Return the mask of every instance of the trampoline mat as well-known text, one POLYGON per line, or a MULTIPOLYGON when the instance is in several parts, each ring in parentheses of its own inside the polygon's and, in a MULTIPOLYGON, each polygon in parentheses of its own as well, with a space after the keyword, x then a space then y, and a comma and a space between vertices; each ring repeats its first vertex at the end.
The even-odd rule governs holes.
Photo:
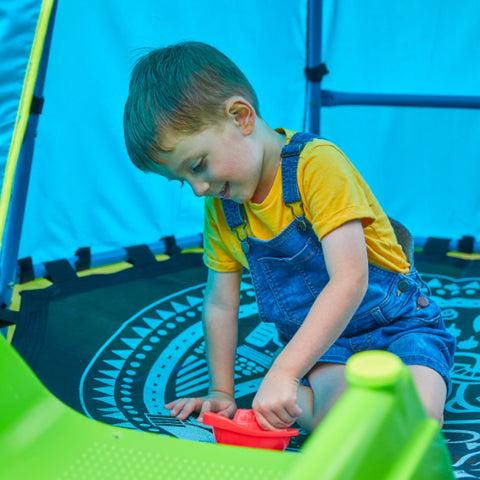
MULTIPOLYGON (((201 324, 201 309, 207 273, 199 253, 175 254, 168 260, 139 265, 115 274, 68 278, 45 289, 23 291, 20 316, 12 343, 49 390, 64 402, 89 417, 109 424, 199 441, 214 442, 212 431, 190 417, 186 422, 171 418, 163 404, 178 397, 203 395, 207 392, 208 378, 201 324)), ((462 259, 422 252, 416 254, 416 265, 440 306, 448 329, 457 337, 458 346, 452 373, 453 390, 447 402, 443 432, 452 457, 457 478, 480 478, 480 356, 478 347, 480 339, 480 260, 462 259)), ((254 293, 249 275, 247 271, 242 278, 239 323, 239 343, 235 367, 237 403, 240 408, 250 408, 251 402, 264 374, 281 347, 275 326, 259 322, 254 293)), ((291 440, 288 450, 299 450, 307 435, 300 429, 301 435, 291 440)))

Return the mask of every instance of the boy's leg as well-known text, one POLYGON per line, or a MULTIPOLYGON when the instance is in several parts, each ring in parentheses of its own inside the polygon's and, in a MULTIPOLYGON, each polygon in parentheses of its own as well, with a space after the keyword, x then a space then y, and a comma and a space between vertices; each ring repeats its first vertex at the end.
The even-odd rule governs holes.
MULTIPOLYGON (((308 377, 311 387, 300 385, 298 393, 298 403, 302 410, 302 414, 297 420, 298 424, 310 433, 325 416, 347 387, 345 376, 345 366, 341 364, 329 363, 318 363, 311 371, 308 377)), ((445 383, 441 375, 431 368, 421 365, 409 365, 416 388, 427 415, 439 421, 441 426, 443 423, 443 414, 447 391, 445 383)))
POLYGON ((311 387, 300 384, 297 395, 297 403, 302 410, 302 412, 296 421, 299 425, 309 433, 313 430, 312 426, 313 410, 313 391, 311 387))
POLYGON ((447 392, 445 382, 440 374, 431 368, 421 365, 409 365, 417 391, 421 400, 427 415, 439 421, 440 425, 443 425, 443 415, 447 392))
POLYGON ((300 385, 298 393, 298 404, 302 409, 302 413, 297 421, 300 426, 309 432, 313 431, 314 429, 325 416, 347 387, 345 376, 345 365, 333 363, 319 363, 308 373, 308 380, 311 387, 300 385))

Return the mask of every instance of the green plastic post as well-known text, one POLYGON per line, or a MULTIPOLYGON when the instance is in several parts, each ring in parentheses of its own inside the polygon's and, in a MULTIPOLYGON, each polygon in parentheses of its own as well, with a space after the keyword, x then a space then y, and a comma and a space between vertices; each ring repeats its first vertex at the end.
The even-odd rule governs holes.
POLYGON ((368 351, 354 355, 347 364, 346 377, 349 387, 306 443, 301 460, 293 466, 287 480, 312 480, 316 479, 329 480, 408 480, 424 479, 449 480, 454 479, 449 453, 444 443, 438 422, 426 416, 415 389, 410 371, 396 355, 382 351, 368 351))

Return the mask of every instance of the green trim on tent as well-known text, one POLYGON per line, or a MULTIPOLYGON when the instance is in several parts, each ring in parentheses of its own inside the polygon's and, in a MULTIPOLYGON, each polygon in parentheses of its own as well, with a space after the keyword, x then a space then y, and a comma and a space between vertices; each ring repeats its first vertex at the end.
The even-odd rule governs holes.
POLYGON ((20 102, 6 164, 0 200, 0 248, 2 245, 3 235, 11 196, 14 177, 21 147, 27 126, 31 104, 39 67, 41 59, 50 18, 55 0, 44 0, 40 11, 27 69, 24 80, 20 102))

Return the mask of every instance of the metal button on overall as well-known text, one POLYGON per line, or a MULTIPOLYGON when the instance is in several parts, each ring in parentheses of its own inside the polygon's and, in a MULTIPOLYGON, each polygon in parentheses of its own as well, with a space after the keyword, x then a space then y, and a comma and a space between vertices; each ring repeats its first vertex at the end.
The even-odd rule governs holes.
POLYGON ((307 228, 304 217, 302 217, 297 219, 297 230, 301 233, 305 232, 307 228))
POLYGON ((409 282, 405 280, 401 280, 398 285, 398 287, 399 291, 403 293, 407 292, 410 288, 409 282))
POLYGON ((417 300, 417 306, 418 306, 417 310, 420 308, 426 307, 428 306, 430 302, 429 302, 428 298, 424 297, 425 296, 420 296, 417 300))

